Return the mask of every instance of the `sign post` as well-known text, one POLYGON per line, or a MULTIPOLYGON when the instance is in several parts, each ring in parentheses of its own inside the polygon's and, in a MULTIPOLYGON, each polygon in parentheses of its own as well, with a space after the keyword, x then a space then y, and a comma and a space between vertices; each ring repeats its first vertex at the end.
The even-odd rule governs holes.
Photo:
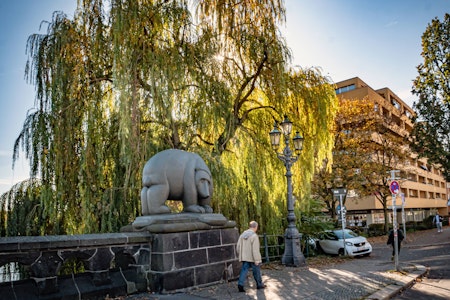
POLYGON ((338 215, 340 213, 341 222, 342 226, 343 241, 344 247, 344 254, 346 257, 347 253, 346 248, 345 246, 346 244, 345 237, 345 232, 344 232, 346 225, 346 209, 344 205, 343 204, 343 199, 346 195, 347 193, 347 189, 343 188, 338 188, 340 189, 332 189, 333 194, 335 197, 339 197, 338 215))
POLYGON ((394 249, 395 254, 394 256, 395 264, 395 268, 398 272, 399 271, 398 250, 398 237, 397 220, 396 197, 400 192, 400 187, 399 183, 394 179, 396 179, 395 174, 399 170, 392 170, 390 171, 391 175, 391 182, 389 188, 391 192, 392 198, 393 225, 394 241, 394 249))

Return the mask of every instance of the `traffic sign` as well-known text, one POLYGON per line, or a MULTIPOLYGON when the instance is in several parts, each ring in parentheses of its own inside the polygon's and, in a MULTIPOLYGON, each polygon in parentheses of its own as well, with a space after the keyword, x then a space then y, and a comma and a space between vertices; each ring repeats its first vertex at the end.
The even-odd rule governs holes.
POLYGON ((390 183, 390 189, 391 193, 396 195, 399 194, 400 190, 400 187, 398 182, 394 180, 390 183))
MULTIPOLYGON (((341 205, 338 205, 337 207, 337 211, 338 209, 340 212, 341 208, 341 205)), ((344 206, 342 206, 343 210, 346 211, 346 207, 344 206)))
POLYGON ((340 188, 338 189, 332 189, 332 191, 335 197, 336 196, 346 196, 347 192, 347 189, 345 188, 340 188))

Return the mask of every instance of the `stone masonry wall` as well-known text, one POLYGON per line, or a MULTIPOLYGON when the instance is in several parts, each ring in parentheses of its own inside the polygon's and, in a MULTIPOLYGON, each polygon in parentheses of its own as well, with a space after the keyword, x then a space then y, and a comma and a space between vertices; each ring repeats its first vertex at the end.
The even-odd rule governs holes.
POLYGON ((218 229, 198 231, 163 234, 155 234, 152 246, 150 268, 148 275, 151 290, 160 293, 164 293, 172 291, 180 290, 191 287, 215 283, 225 280, 229 280, 236 279, 239 273, 240 264, 238 262, 235 248, 239 235, 237 229, 233 228, 227 229, 218 229))
POLYGON ((159 293, 168 293, 237 278, 240 266, 236 258, 235 247, 238 237, 237 228, 228 228, 176 233, 125 232, 121 233, 53 236, 0 237, 0 266, 10 263, 17 263, 29 271, 29 278, 18 281, 0 283, 0 299, 78 299, 82 298, 97 299, 104 299, 106 295, 114 297, 150 290, 159 293), (66 261, 73 260, 83 263, 85 273, 62 276, 57 275, 66 261))

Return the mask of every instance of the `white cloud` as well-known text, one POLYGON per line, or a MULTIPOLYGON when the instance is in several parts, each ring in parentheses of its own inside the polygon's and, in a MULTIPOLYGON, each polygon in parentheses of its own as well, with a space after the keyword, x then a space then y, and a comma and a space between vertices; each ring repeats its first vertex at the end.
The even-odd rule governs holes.
POLYGON ((399 22, 396 20, 392 20, 394 21, 391 21, 386 24, 385 25, 386 28, 392 27, 397 25, 399 22))
POLYGON ((24 176, 17 176, 17 177, 13 179, 9 178, 0 178, 0 195, 8 191, 16 184, 29 178, 30 177, 24 176))
POLYGON ((12 151, 10 151, 0 150, 0 157, 5 156, 13 157, 12 156, 12 151))

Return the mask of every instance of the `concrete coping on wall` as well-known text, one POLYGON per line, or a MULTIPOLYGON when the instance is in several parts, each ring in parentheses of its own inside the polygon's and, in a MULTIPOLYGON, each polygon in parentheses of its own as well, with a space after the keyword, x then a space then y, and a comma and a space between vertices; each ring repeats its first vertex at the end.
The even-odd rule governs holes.
POLYGON ((39 249, 40 250, 58 250, 68 248, 74 248, 95 247, 105 245, 121 245, 145 243, 150 241, 152 237, 151 233, 144 231, 140 232, 126 232, 116 233, 94 234, 66 235, 29 236, 2 237, 0 240, 0 245, 1 253, 6 254, 10 252, 19 252, 39 249))

